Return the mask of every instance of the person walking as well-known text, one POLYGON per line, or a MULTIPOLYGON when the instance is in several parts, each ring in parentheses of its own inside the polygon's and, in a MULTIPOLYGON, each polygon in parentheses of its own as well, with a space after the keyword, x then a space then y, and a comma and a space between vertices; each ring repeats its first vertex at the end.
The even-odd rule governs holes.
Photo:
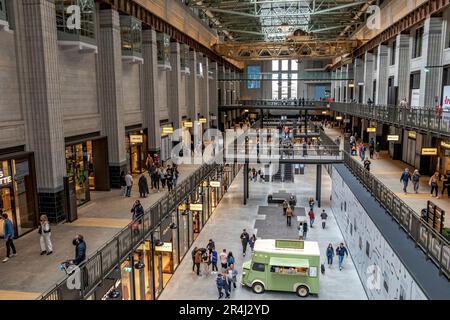
POLYGON ((131 209, 132 217, 132 228, 134 232, 135 233, 139 233, 140 226, 142 223, 142 216, 143 218, 145 212, 143 207, 139 200, 136 200, 131 209))
POLYGON ((162 189, 165 189, 166 185, 166 172, 164 168, 161 168, 160 172, 160 176, 161 184, 162 189))
POLYGON ((4 231, 3 229, 5 243, 6 245, 6 256, 3 260, 4 263, 8 261, 12 257, 16 256, 17 252, 15 246, 13 242, 14 234, 14 229, 12 221, 8 218, 8 214, 3 212, 0 208, 0 213, 2 217, 3 221, 3 225, 4 231), (12 254, 11 252, 12 249, 12 254))
POLYGON ((250 238, 249 242, 249 246, 250 246, 252 252, 254 251, 254 247, 257 239, 255 234, 253 234, 250 238))
POLYGON ((202 254, 201 250, 197 249, 195 253, 194 260, 194 262, 196 269, 197 276, 200 276, 200 267, 202 260, 202 254))
POLYGON ((121 194, 124 198, 126 196, 127 186, 126 180, 125 177, 126 175, 124 171, 122 171, 120 177, 121 194))
POLYGON ((173 175, 172 170, 167 170, 166 182, 167 184, 168 190, 170 193, 173 189, 173 175))
POLYGON ((193 247, 195 248, 191 251, 192 263, 192 272, 195 272, 195 270, 194 270, 196 265, 195 262, 195 255, 198 249, 198 247, 193 247))
POLYGON ((209 252, 209 254, 211 254, 215 248, 215 242, 211 239, 210 238, 206 247, 209 252))
POLYGON ((326 252, 328 267, 329 265, 330 269, 333 263, 333 259, 335 254, 334 252, 334 249, 331 243, 330 243, 327 248, 326 252))
POLYGON ((149 191, 148 182, 144 174, 142 174, 139 179, 138 182, 138 186, 141 199, 142 198, 146 198, 147 194, 149 194, 149 191))
POLYGON ((229 299, 230 297, 231 287, 231 283, 228 278, 228 274, 226 269, 222 274, 222 275, 224 279, 224 288, 223 286, 225 293, 225 299, 229 299))
POLYGON ((202 273, 206 276, 209 275, 209 265, 211 264, 210 260, 210 256, 208 250, 206 249, 204 249, 202 253, 202 260, 203 268, 204 272, 202 273))
POLYGON ((130 171, 129 170, 126 176, 125 175, 126 189, 126 197, 131 197, 131 192, 133 184, 133 179, 130 171))
POLYGON ((447 190, 448 195, 450 198, 450 181, 449 176, 445 174, 442 179, 443 183, 443 187, 441 195, 444 196, 445 190, 447 190))
POLYGON ((298 234, 299 240, 304 240, 303 227, 303 223, 301 220, 297 228, 298 230, 298 234))
POLYGON ((310 227, 313 228, 314 223, 315 219, 315 215, 313 210, 310 210, 308 214, 310 221, 310 227))
POLYGON ((336 250, 336 255, 338 256, 339 260, 339 269, 342 270, 343 268, 343 262, 346 255, 348 258, 348 251, 346 247, 345 247, 343 243, 340 243, 339 247, 336 250))
POLYGON ((416 169, 413 174, 411 178, 413 184, 414 190, 415 193, 418 194, 418 192, 420 184, 420 180, 421 174, 420 176, 419 170, 416 169))
POLYGON ((307 235, 308 231, 308 224, 305 220, 305 222, 303 222, 303 227, 302 225, 303 231, 303 240, 306 240, 307 235))
POLYGON ((309 201, 310 210, 313 210, 314 208, 315 203, 314 198, 310 198, 309 201))
POLYGON ((234 267, 234 264, 233 264, 231 265, 230 265, 227 271, 228 279, 230 286, 230 293, 231 293, 233 286, 235 290, 237 288, 236 284, 237 280, 237 276, 238 272, 237 271, 234 267))
POLYGON ((325 229, 326 225, 326 221, 328 217, 327 212, 326 214, 325 210, 323 210, 320 216, 322 220, 322 228, 325 229))
POLYGON ((364 161, 366 157, 366 146, 363 144, 361 144, 361 161, 364 161))
POLYGON ((216 250, 214 249, 213 249, 210 256, 211 258, 212 272, 218 272, 217 261, 218 263, 218 254, 216 250))
POLYGON ((370 172, 370 168, 371 162, 368 158, 366 158, 363 164, 366 171, 367 170, 369 172, 370 172))
POLYGON ((407 169, 406 167, 400 178, 400 182, 403 183, 403 190, 405 194, 407 194, 407 190, 408 184, 411 179, 411 178, 408 167, 407 169))
POLYGON ((376 142, 375 149, 375 155, 376 159, 379 159, 380 156, 381 146, 379 142, 376 142))
POLYGON ((75 259, 71 261, 73 264, 78 266, 86 260, 86 254, 87 248, 86 243, 83 236, 79 234, 73 239, 72 243, 75 247, 75 259))
POLYGON ((216 280, 216 284, 219 294, 218 300, 222 298, 224 294, 223 295, 223 291, 225 288, 225 279, 222 273, 218 273, 216 280))
POLYGON ((249 235, 246 230, 247 229, 243 229, 243 231, 240 236, 242 246, 243 250, 243 255, 245 258, 246 252, 246 251, 250 236, 249 235))
POLYGON ((436 198, 439 199, 439 188, 438 184, 439 178, 439 172, 435 172, 435 174, 431 177, 429 181, 429 185, 431 188, 431 196, 436 198), (433 196, 433 192, 435 192, 435 196, 433 196))
POLYGON ((282 203, 283 211, 283 215, 286 216, 287 208, 288 210, 289 205, 287 200, 284 200, 283 205, 282 203))
POLYGON ((49 255, 53 253, 53 248, 51 240, 51 230, 47 215, 41 215, 40 219, 40 223, 39 227, 38 232, 40 235, 40 239, 41 255, 45 254, 49 255))
POLYGON ((375 148, 375 143, 374 138, 371 138, 369 144, 369 153, 370 159, 373 159, 375 148))
POLYGON ((226 248, 225 250, 224 248, 221 254, 220 253, 220 258, 222 270, 226 269, 228 266, 227 260, 228 256, 226 248))
POLYGON ((231 251, 228 253, 227 260, 227 265, 230 266, 230 265, 235 263, 235 260, 232 252, 231 251))
POLYGON ((291 225, 292 217, 294 216, 294 212, 292 208, 292 207, 289 206, 286 213, 287 221, 287 226, 290 227, 291 227, 291 225))

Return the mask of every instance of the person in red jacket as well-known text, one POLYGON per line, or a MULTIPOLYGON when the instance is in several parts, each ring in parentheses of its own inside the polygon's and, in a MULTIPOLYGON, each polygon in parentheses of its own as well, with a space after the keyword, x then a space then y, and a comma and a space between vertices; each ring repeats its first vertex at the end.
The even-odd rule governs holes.
POLYGON ((308 214, 310 221, 310 227, 313 228, 314 221, 315 219, 315 215, 313 211, 314 210, 310 210, 308 214))

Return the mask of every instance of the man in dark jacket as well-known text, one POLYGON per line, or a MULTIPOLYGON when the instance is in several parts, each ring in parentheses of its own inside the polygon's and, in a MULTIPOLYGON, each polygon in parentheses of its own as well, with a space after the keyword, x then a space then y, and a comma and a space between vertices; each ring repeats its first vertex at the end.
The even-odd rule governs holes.
POLYGON ((335 250, 338 252, 336 252, 339 259, 339 269, 342 270, 343 266, 342 268, 344 257, 347 256, 348 258, 348 251, 342 242, 339 247, 335 250))
POLYGON ((149 192, 148 183, 146 178, 144 174, 143 173, 139 179, 138 184, 138 186, 141 199, 142 198, 146 198, 146 195, 150 193, 149 192))
POLYGON ((82 235, 77 235, 73 240, 73 244, 76 248, 75 249, 75 259, 71 261, 73 264, 78 265, 85 261, 86 257, 86 244, 82 235))
POLYGON ((246 251, 250 236, 249 235, 246 231, 246 229, 244 229, 240 237, 243 249, 243 256, 247 255, 246 254, 246 251))

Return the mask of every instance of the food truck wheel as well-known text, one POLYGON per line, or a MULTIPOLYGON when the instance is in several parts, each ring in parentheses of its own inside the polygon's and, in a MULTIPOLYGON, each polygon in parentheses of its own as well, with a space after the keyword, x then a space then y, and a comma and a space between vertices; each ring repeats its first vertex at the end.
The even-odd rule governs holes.
POLYGON ((296 291, 298 296, 299 296, 303 298, 307 297, 309 295, 309 291, 308 287, 304 286, 305 285, 302 285, 298 286, 296 291))
POLYGON ((264 293, 265 289, 263 284, 259 282, 257 282, 253 284, 252 287, 253 292, 257 294, 261 294, 264 293))

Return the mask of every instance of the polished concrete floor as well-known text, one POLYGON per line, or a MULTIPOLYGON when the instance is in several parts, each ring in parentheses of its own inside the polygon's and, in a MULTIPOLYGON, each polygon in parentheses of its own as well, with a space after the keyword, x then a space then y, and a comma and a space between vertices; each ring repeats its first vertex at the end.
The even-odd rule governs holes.
MULTIPOLYGON (((375 176, 402 200, 419 214, 420 214, 421 210, 427 207, 427 201, 430 200, 445 211, 449 216, 450 212, 450 198, 446 191, 446 195, 441 195, 442 189, 442 182, 439 183, 439 199, 430 196, 429 176, 422 176, 420 180, 419 194, 414 194, 412 182, 411 184, 410 182, 407 190, 408 194, 403 193, 403 185, 400 181, 401 175, 405 168, 408 168, 411 173, 416 169, 399 160, 393 160, 388 156, 387 152, 383 152, 379 158, 371 160, 371 173, 375 176)), ((325 129, 327 134, 334 139, 339 136, 343 137, 342 132, 338 129, 325 129)), ((446 228, 450 228, 450 219, 448 218, 444 220, 444 225, 446 228)), ((367 150, 367 156, 369 156, 369 152, 367 150)), ((353 158, 358 159, 358 155, 353 158)), ((358 162, 363 165, 362 161, 358 162)))
MULTIPOLYGON (((234 182, 194 244, 194 246, 205 247, 210 238, 214 239, 218 253, 224 248, 232 251, 236 259, 236 266, 239 273, 238 280, 240 280, 243 262, 250 259, 250 254, 243 258, 239 236, 244 228, 251 234, 256 232, 259 239, 258 231, 254 229, 255 221, 259 225, 267 217, 258 214, 260 207, 267 206, 267 194, 284 190, 297 195, 298 206, 307 206, 309 198, 315 195, 316 166, 306 166, 305 175, 297 175, 294 183, 250 183, 250 196, 249 203, 244 207, 243 202, 243 176, 241 171, 234 182)), ((164 290, 160 298, 165 300, 178 299, 209 300, 217 299, 218 295, 215 282, 215 275, 205 273, 199 277, 192 271, 192 259, 187 255, 164 290)), ((312 296, 307 299, 316 300, 331 300, 335 299, 356 300, 365 300, 367 297, 351 258, 347 258, 345 262, 343 271, 339 271, 336 261, 332 269, 326 269, 325 275, 320 275, 321 293, 317 296, 312 296)), ((323 169, 322 186, 322 208, 326 210, 329 215, 327 228, 324 230, 319 226, 320 222, 316 222, 316 226, 308 232, 308 240, 318 241, 321 251, 321 261, 325 262, 325 251, 328 244, 332 243, 334 247, 343 241, 341 233, 330 210, 331 179, 323 169)), ((232 292, 231 299, 240 300, 277 300, 294 300, 301 299, 294 293, 267 292, 261 295, 255 295, 251 289, 238 285, 237 289, 232 292)), ((272 223, 272 236, 280 238, 297 238, 296 226, 294 222, 291 228, 287 227, 280 207, 279 223, 272 223)))
MULTIPOLYGON (((121 190, 113 190, 109 192, 92 192, 92 201, 78 209, 78 220, 72 223, 63 223, 52 227, 53 254, 49 256, 40 256, 39 235, 36 230, 14 241, 18 253, 17 257, 12 258, 6 263, 0 263, 0 300, 21 299, 34 299, 49 289, 66 275, 58 268, 62 261, 74 258, 75 252, 72 240, 75 235, 82 234, 86 240, 88 256, 109 241, 124 227, 131 221, 130 209, 134 202, 139 196, 136 176, 131 198, 121 197, 121 190)), ((140 200, 144 207, 147 208, 167 194, 167 189, 160 192, 153 192, 146 198, 140 200)), ((198 168, 198 165, 181 165, 179 169, 181 182, 198 168)), ((5 255, 4 241, 0 241, 0 261, 5 255)))

